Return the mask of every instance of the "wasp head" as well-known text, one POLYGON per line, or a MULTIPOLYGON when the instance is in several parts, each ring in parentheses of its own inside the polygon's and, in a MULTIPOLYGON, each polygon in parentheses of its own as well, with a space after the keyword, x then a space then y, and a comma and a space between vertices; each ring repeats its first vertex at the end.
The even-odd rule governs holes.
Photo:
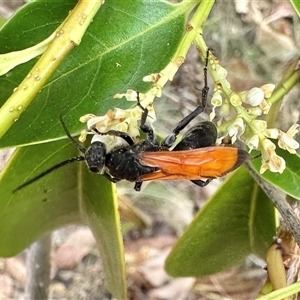
POLYGON ((86 150, 85 155, 85 159, 88 166, 89 170, 93 173, 103 174, 104 172, 105 162, 107 150, 106 149, 106 145, 101 142, 97 141, 92 143, 90 147, 86 150))

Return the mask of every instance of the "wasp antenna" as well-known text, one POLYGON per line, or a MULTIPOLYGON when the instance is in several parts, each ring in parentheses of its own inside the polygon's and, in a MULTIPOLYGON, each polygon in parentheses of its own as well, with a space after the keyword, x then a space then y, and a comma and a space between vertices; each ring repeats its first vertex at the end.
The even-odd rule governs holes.
POLYGON ((72 142, 82 153, 86 153, 87 149, 84 147, 72 137, 66 126, 66 125, 63 120, 62 115, 60 115, 59 118, 63 128, 67 136, 72 142))
POLYGON ((140 100, 140 92, 138 91, 136 91, 137 97, 136 96, 137 102, 137 104, 144 112, 145 108, 141 105, 140 100))
POLYGON ((41 178, 55 170, 67 164, 72 163, 77 161, 81 161, 85 160, 85 157, 83 156, 79 156, 77 157, 71 158, 61 162, 47 170, 41 173, 35 177, 28 181, 16 188, 13 192, 14 193, 20 190, 36 181, 41 178))
POLYGON ((148 109, 142 106, 140 102, 140 95, 139 91, 136 91, 137 95, 137 106, 139 106, 146 115, 148 117, 152 119, 154 119, 149 115, 148 114, 148 109), (146 114, 145 112, 146 110, 146 114))

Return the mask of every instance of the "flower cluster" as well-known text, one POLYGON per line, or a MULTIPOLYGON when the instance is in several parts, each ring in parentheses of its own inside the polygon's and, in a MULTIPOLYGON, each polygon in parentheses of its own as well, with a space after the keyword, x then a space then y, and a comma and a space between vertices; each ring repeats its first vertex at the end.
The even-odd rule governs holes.
POLYGON ((212 120, 215 116, 215 111, 218 106, 221 118, 218 122, 218 131, 222 135, 218 140, 219 144, 226 135, 230 136, 233 143, 238 139, 243 140, 250 150, 256 149, 261 151, 262 159, 262 165, 260 169, 261 174, 268 170, 275 172, 282 173, 286 166, 284 159, 276 154, 276 144, 269 139, 278 140, 278 146, 292 154, 296 154, 295 150, 299 148, 299 143, 293 139, 298 132, 298 124, 293 125, 286 133, 276 128, 267 128, 267 122, 263 120, 259 120, 256 118, 269 112, 271 105, 268 101, 273 91, 275 86, 270 83, 259 88, 255 87, 248 91, 232 95, 229 100, 225 99, 223 102, 221 91, 216 90, 212 98, 213 110, 210 116, 212 120))
MULTIPOLYGON (((229 136, 233 144, 238 139, 242 140, 249 148, 251 152, 254 149, 261 151, 262 159, 261 174, 268 170, 275 172, 282 173, 286 167, 284 159, 276 154, 276 144, 270 140, 278 140, 278 146, 292 154, 296 153, 295 150, 299 148, 299 144, 294 138, 298 131, 298 124, 293 125, 286 133, 276 128, 269 128, 266 121, 257 119, 261 116, 268 114, 271 107, 271 102, 267 100, 271 97, 275 87, 273 84, 266 84, 259 88, 255 87, 248 91, 234 93, 231 89, 230 84, 227 80, 227 71, 221 66, 216 58, 211 53, 208 63, 210 70, 215 82, 215 89, 211 101, 213 108, 209 118, 212 120, 216 117, 216 109, 220 118, 217 123, 217 128, 220 136, 216 144, 221 143, 225 136, 229 136)), ((113 147, 125 141, 115 136, 98 134, 99 132, 104 133, 110 130, 114 130, 124 132, 135 139, 140 134, 138 123, 140 121, 143 111, 142 107, 148 109, 149 115, 147 122, 151 125, 156 119, 154 109, 152 105, 154 97, 160 97, 162 92, 162 88, 169 79, 170 81, 184 60, 180 57, 173 61, 163 70, 159 73, 146 76, 142 79, 154 83, 149 91, 145 94, 139 94, 135 91, 129 90, 124 94, 116 94, 114 98, 120 98, 124 97, 129 101, 137 101, 138 97, 141 105, 125 110, 117 108, 110 110, 103 116, 97 116, 89 114, 80 118, 80 122, 87 122, 88 131, 83 131, 79 140, 84 141, 88 133, 94 134, 92 141, 99 140, 107 144, 108 147, 113 147)))
POLYGON ((155 112, 152 104, 155 97, 161 97, 163 86, 170 80, 172 80, 178 69, 184 61, 184 56, 179 56, 169 63, 161 72, 148 75, 143 78, 143 82, 152 82, 153 84, 149 91, 145 94, 139 93, 133 90, 129 90, 124 94, 117 94, 113 97, 118 99, 124 97, 129 101, 133 101, 137 102, 139 96, 141 106, 135 105, 136 107, 124 110, 117 108, 110 110, 103 116, 96 116, 92 114, 88 114, 81 117, 80 122, 87 123, 88 131, 84 130, 81 133, 79 140, 84 142, 88 133, 94 134, 92 142, 96 140, 104 142, 108 148, 124 143, 124 139, 110 135, 101 135, 99 132, 103 133, 112 130, 124 132, 133 138, 136 138, 140 133, 138 126, 140 120, 143 112, 143 108, 147 108, 148 112, 148 117, 146 121, 150 127, 156 119, 155 112))
MULTIPOLYGON (((125 109, 116 108, 113 110, 109 110, 106 114, 102 116, 98 116, 91 114, 87 114, 81 117, 80 120, 83 123, 87 123, 88 130, 83 130, 79 138, 80 142, 85 142, 87 134, 94 134, 92 141, 93 143, 96 140, 104 143, 107 145, 108 149, 124 143, 124 140, 115 136, 109 135, 102 135, 96 134, 100 132, 104 133, 110 130, 120 131, 126 133, 133 138, 135 138, 140 135, 140 131, 138 126, 138 122, 141 118, 143 111, 141 107, 136 105, 135 107, 124 110, 125 109)), ((154 110, 152 105, 146 98, 144 94, 139 93, 140 100, 141 106, 148 109, 149 114, 146 122, 152 124, 156 119, 154 110)), ((115 98, 120 98, 125 96, 128 101, 137 101, 137 93, 132 90, 128 90, 126 94, 119 94, 115 95, 115 98)))

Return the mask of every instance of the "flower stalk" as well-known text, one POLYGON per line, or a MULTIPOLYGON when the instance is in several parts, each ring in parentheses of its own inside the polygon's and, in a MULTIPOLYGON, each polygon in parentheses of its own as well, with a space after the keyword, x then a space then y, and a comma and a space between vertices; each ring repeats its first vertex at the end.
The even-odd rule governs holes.
MULTIPOLYGON (((220 64, 217 58, 212 53, 209 60, 208 68, 214 81, 215 89, 211 102, 213 108, 209 118, 212 120, 216 117, 218 112, 220 117, 218 123, 218 131, 220 136, 216 143, 220 143, 228 135, 233 143, 238 139, 244 142, 251 152, 254 149, 261 151, 262 157, 262 165, 260 171, 261 174, 268 170, 275 172, 282 173, 286 166, 284 159, 276 154, 276 146, 274 142, 269 139, 278 140, 278 146, 292 154, 295 154, 300 145, 294 138, 298 132, 299 124, 294 124, 286 133, 278 129, 273 127, 275 123, 274 119, 275 111, 277 116, 278 112, 276 107, 277 103, 280 104, 283 97, 299 80, 300 70, 295 68, 296 64, 292 64, 288 71, 288 73, 282 80, 276 88, 273 84, 267 84, 261 87, 255 87, 249 90, 236 93, 231 89, 230 84, 227 80, 227 72, 220 64)), ((198 49, 201 54, 208 49, 202 36, 198 35, 195 40, 198 49)))

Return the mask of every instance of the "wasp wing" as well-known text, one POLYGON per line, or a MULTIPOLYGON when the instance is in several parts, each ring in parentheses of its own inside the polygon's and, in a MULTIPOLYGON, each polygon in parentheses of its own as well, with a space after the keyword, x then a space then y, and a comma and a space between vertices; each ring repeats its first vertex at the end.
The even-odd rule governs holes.
POLYGON ((238 167, 248 159, 249 159, 249 155, 246 151, 232 147, 208 147, 204 148, 199 148, 190 150, 180 151, 143 152, 139 154, 140 163, 148 166, 159 167, 158 171, 142 175, 140 179, 142 181, 147 181, 156 179, 167 180, 181 179, 196 180, 204 178, 214 178, 222 176, 232 171, 238 167))

